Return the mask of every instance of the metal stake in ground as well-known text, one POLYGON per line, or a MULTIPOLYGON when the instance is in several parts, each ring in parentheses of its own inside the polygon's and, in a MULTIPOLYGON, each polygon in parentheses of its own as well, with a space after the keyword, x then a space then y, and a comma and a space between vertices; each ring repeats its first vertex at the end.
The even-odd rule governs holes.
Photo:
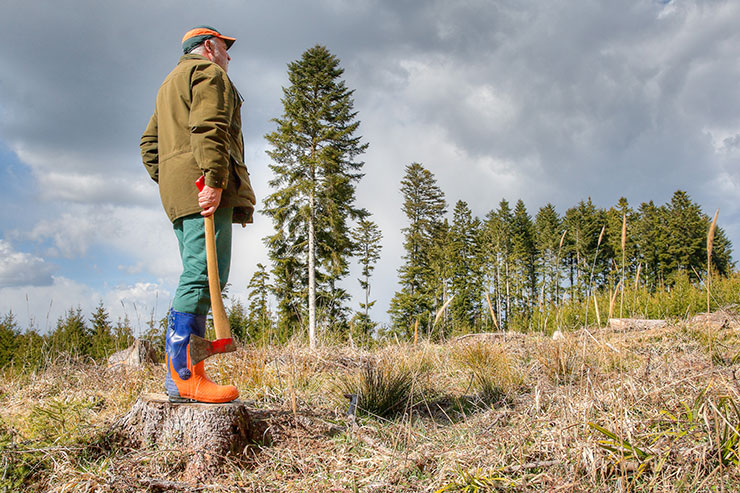
MULTIPOLYGON (((221 293, 215 238, 215 231, 213 214, 204 218, 205 224, 205 236, 207 260, 207 267, 209 282, 209 289, 214 327, 217 340, 210 341, 194 334, 190 335, 190 358, 193 365, 194 365, 215 354, 233 352, 236 348, 231 335, 229 321, 226 314, 221 293)), ((196 182, 196 185, 201 192, 205 184, 205 177, 201 176, 196 182)))

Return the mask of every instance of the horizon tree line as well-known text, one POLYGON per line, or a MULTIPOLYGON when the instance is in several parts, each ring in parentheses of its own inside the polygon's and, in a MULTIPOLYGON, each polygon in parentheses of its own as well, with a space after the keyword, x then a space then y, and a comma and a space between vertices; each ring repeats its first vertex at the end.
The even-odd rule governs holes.
MULTIPOLYGON (((533 219, 521 198, 513 207, 505 198, 481 220, 473 216, 467 203, 459 200, 455 205, 451 225, 443 216, 447 204, 431 173, 418 163, 407 165, 402 187, 409 226, 404 229, 404 263, 399 269, 400 290, 395 293, 390 309, 393 330, 408 336, 419 323, 429 333, 436 329, 441 337, 449 333, 474 331, 493 326, 504 329, 512 323, 525 328, 537 307, 557 305, 567 300, 585 301, 594 290, 613 289, 625 278, 642 277, 642 282, 650 291, 671 286, 678 272, 685 273, 693 283, 702 281, 707 273, 706 242, 711 220, 685 191, 677 190, 666 205, 657 206, 651 201, 643 203, 635 211, 623 196, 614 207, 598 209, 589 198, 570 208, 561 217, 551 203, 540 208, 533 219), (435 312, 449 301, 449 314, 433 327, 435 312)), ((713 272, 725 277, 732 271, 731 244, 723 230, 719 227, 715 234, 712 262, 713 272)))

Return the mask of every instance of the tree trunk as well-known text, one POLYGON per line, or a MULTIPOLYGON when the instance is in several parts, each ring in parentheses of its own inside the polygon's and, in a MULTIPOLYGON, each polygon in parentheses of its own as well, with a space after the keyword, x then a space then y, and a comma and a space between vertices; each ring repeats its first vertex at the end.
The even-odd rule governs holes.
MULTIPOLYGON (((369 296, 370 290, 369 279, 369 275, 365 275, 365 316, 367 320, 369 317, 369 296)), ((417 323, 418 325, 418 321, 417 319, 417 323)))
POLYGON ((244 403, 238 400, 223 404, 206 404, 202 403, 182 404, 171 404, 164 394, 144 394, 135 403, 129 412, 111 426, 111 436, 114 441, 129 447, 140 448, 153 445, 161 449, 183 454, 186 464, 182 480, 191 483, 198 483, 220 474, 227 459, 238 459, 243 453, 247 445, 257 440, 264 441, 264 437, 256 429, 244 403))
POLYGON ((496 295, 496 312, 498 319, 498 326, 501 327, 503 322, 502 315, 501 297, 500 274, 500 260, 498 252, 496 255, 496 279, 495 283, 496 295))
POLYGON ((315 258, 315 227, 314 223, 315 211, 315 198, 312 191, 309 197, 309 203, 310 215, 308 223, 308 288, 309 322, 308 333, 309 331, 309 343, 310 349, 315 349, 316 345, 316 303, 315 258))
POLYGON ((509 325, 511 308, 510 295, 510 284, 509 265, 507 260, 505 264, 506 286, 506 324, 507 330, 509 325))

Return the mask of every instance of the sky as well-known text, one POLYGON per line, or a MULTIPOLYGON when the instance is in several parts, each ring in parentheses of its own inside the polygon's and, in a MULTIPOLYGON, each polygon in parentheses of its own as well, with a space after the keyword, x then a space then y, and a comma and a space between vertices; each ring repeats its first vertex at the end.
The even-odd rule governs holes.
MULTIPOLYGON (((166 314, 181 270, 176 240, 160 203, 157 189, 140 162, 139 139, 153 110, 157 88, 180 57, 182 35, 195 25, 210 24, 236 40, 228 73, 244 97, 243 116, 246 160, 259 202, 270 193, 266 134, 276 128, 272 119, 282 116, 282 88, 288 85, 287 65, 315 45, 323 45, 339 58, 361 122, 358 133, 370 147, 363 156, 365 177, 357 184, 357 205, 367 209, 384 234, 382 256, 372 278, 373 319, 385 323, 403 254, 400 182, 406 166, 417 161, 434 173, 452 211, 457 200, 464 200, 480 218, 506 198, 512 204, 522 198, 533 217, 544 204, 553 203, 560 214, 589 196, 598 207, 609 208, 624 196, 635 209, 643 202, 667 203, 676 189, 686 190, 709 216, 719 207, 719 224, 737 249, 740 243, 740 2, 663 0, 427 0, 201 1, 181 0, 4 0, 0 22, 5 48, 0 75, 0 179, 3 185, 0 235, 0 316, 12 311, 21 327, 47 331, 72 307, 90 314, 101 301, 116 321, 128 316, 136 333, 145 330, 146 320, 166 314)), ((269 264, 262 238, 272 233, 271 220, 257 213, 254 224, 235 230, 229 295, 246 303, 247 285, 258 263, 269 264)), ((356 265, 344 283, 357 310, 361 299, 356 265)))

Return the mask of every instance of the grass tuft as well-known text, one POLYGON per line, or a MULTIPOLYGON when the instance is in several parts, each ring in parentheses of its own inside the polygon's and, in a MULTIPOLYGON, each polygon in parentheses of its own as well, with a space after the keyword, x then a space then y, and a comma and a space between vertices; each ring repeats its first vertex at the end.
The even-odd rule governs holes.
POLYGON ((357 394, 357 415, 366 416, 378 418, 394 418, 408 411, 413 403, 413 392, 416 375, 410 368, 402 366, 380 365, 368 363, 362 369, 357 377, 346 379, 341 387, 346 395, 357 394))
POLYGON ((505 350, 501 345, 493 345, 482 342, 464 345, 457 354, 457 358, 462 367, 470 373, 471 384, 476 391, 476 396, 485 405, 497 405, 506 401, 507 397, 522 386, 523 379, 505 350))

